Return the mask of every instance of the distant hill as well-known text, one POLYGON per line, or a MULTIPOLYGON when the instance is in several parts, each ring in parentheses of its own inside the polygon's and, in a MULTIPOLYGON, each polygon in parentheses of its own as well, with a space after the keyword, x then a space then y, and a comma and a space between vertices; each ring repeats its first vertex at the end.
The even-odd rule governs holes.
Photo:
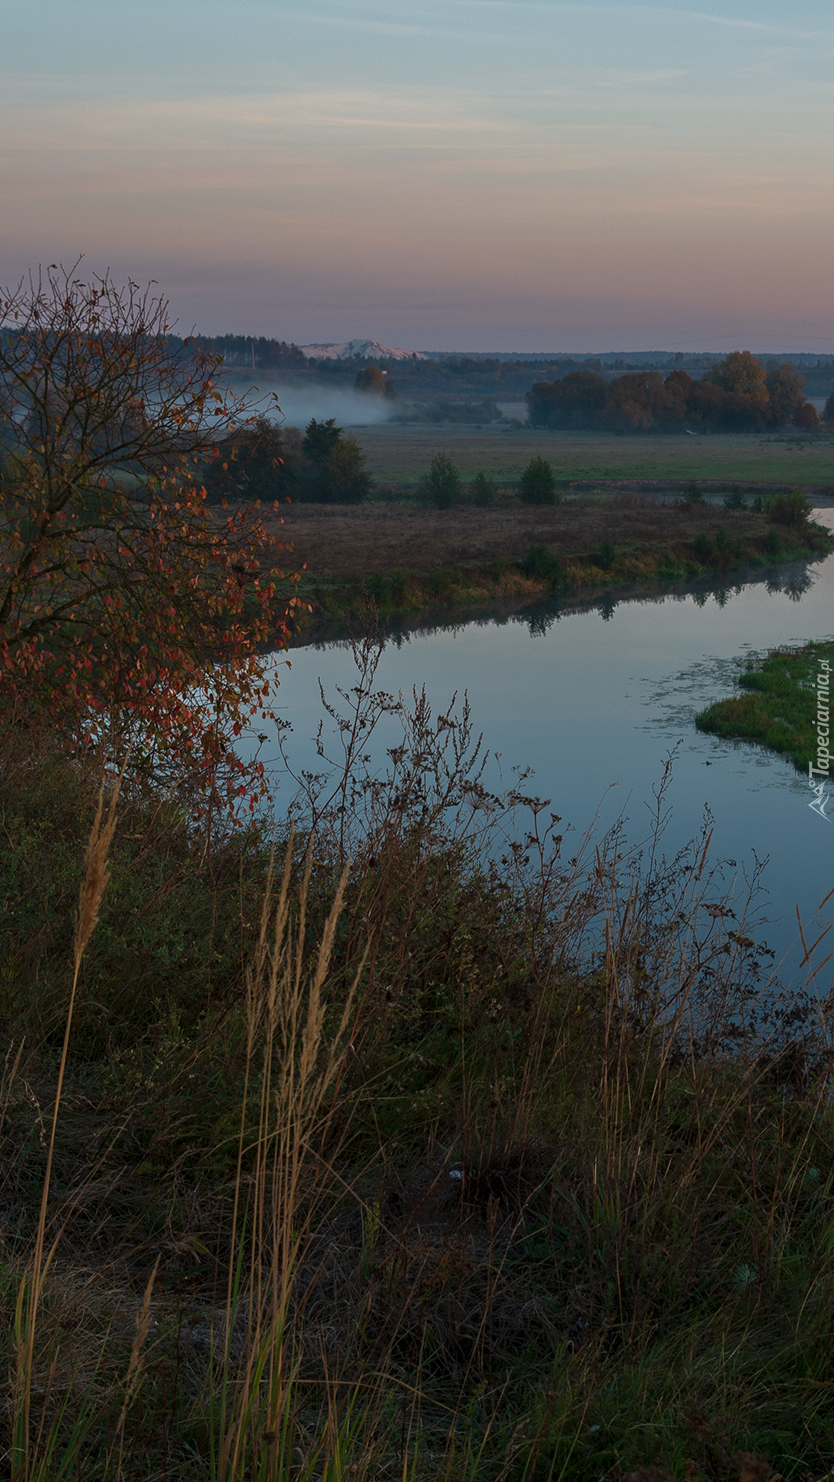
POLYGON ((366 339, 352 339, 348 342, 317 344, 311 344, 299 347, 303 354, 311 359, 324 360, 349 360, 353 359, 401 361, 430 358, 423 353, 385 346, 374 340, 366 339))

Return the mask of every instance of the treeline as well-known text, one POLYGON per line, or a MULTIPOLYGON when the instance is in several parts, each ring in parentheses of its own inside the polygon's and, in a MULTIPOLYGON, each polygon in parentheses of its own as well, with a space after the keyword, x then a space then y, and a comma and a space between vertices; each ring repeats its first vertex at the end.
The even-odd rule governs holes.
MULTIPOLYGON (((621 432, 667 431, 742 432, 791 424, 807 431, 819 426, 818 412, 805 396, 805 379, 789 361, 767 368, 748 351, 731 352, 698 381, 681 369, 674 369, 664 378, 658 371, 640 371, 609 380, 590 370, 573 371, 559 380, 536 382, 526 396, 529 423, 534 426, 566 430, 611 430, 621 432)), ((824 419, 834 424, 834 393, 825 407, 824 419)))
POLYGON ((311 420, 303 435, 296 427, 282 427, 260 416, 253 424, 218 444, 213 457, 200 471, 210 502, 217 503, 224 499, 247 502, 289 499, 305 502, 355 504, 363 502, 371 492, 373 481, 365 466, 366 459, 355 437, 337 426, 334 418, 323 421, 311 420))
POLYGON ((190 338, 200 350, 222 355, 225 364, 230 367, 259 368, 281 370, 307 368, 307 358, 297 345, 262 336, 258 337, 238 335, 209 336, 197 335, 190 338))

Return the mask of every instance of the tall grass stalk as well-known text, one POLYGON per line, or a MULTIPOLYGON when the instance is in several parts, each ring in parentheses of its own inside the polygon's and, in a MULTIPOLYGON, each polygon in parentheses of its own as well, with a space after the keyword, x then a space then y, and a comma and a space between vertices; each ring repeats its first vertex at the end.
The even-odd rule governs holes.
POLYGON ((326 1045, 322 1035, 328 1006, 323 992, 350 870, 349 861, 343 868, 311 970, 306 968, 307 906, 315 842, 309 837, 293 921, 290 890, 294 842, 291 830, 278 897, 274 900, 271 868, 263 905, 258 942, 246 986, 246 1064, 234 1198, 218 1424, 220 1442, 215 1465, 217 1482, 243 1482, 251 1477, 276 1482, 288 1474, 295 1442, 293 1420, 299 1401, 296 1386, 302 1313, 294 1298, 294 1274, 316 1211, 321 1164, 313 1139, 324 1140, 335 1107, 326 1105, 346 1049, 346 1036, 364 963, 362 957, 326 1045), (247 1143, 247 1117, 254 1053, 261 1039, 261 1084, 254 1141, 247 1143), (234 1333, 245 1311, 245 1356, 239 1378, 232 1379, 234 1333), (246 1218, 240 1216, 246 1157, 252 1157, 246 1218), (243 1283, 243 1246, 249 1240, 248 1281, 243 1283))
POLYGON ((33 1475, 30 1427, 34 1355, 38 1313, 45 1280, 57 1246, 57 1239, 45 1254, 48 1204, 57 1128, 70 1040, 79 973, 84 952, 96 926, 109 875, 108 858, 116 824, 116 809, 123 771, 113 784, 106 819, 104 815, 104 785, 100 788, 97 808, 85 855, 84 870, 80 889, 74 945, 74 971, 61 1052, 36 1236, 30 1272, 23 1277, 18 1296, 16 1335, 17 1354, 12 1457, 12 1472, 15 1482, 29 1482, 33 1475))

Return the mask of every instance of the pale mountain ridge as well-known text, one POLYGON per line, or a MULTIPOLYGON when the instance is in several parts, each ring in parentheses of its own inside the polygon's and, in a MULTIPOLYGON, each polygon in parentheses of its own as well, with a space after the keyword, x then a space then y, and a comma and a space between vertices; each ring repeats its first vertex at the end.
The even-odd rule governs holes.
POLYGON ((347 342, 303 345, 298 347, 309 359, 343 360, 355 358, 370 360, 386 359, 391 360, 410 360, 414 357, 421 360, 429 357, 422 352, 413 352, 406 349, 386 346, 372 339, 352 339, 347 342))

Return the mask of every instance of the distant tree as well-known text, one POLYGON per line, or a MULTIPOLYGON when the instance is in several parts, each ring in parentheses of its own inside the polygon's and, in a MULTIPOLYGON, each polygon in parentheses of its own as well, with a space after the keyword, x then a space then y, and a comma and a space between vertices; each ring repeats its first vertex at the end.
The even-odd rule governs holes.
POLYGON ((609 384, 593 371, 574 371, 556 381, 535 383, 525 397, 530 425, 545 426, 566 430, 579 430, 595 426, 609 399, 609 384))
POLYGON ((537 456, 532 459, 522 473, 519 489, 520 498, 523 503, 533 505, 551 505, 558 502, 552 465, 543 456, 537 456))
POLYGON ((687 422, 705 430, 711 430, 720 426, 725 399, 725 394, 720 387, 707 380, 693 380, 687 399, 687 422))
POLYGON ((313 419, 307 426, 302 444, 302 451, 307 460, 307 467, 298 483, 298 497, 321 503, 362 503, 372 490, 372 479, 365 467, 366 458, 353 434, 346 435, 333 418, 320 422, 313 419))
POLYGON ((476 507, 485 508, 496 504, 497 490, 494 480, 486 475, 482 471, 478 471, 470 486, 470 492, 476 507))
POLYGON ((735 410, 759 423, 763 422, 768 410, 768 393, 766 370, 750 351, 734 351, 729 354, 710 371, 705 379, 733 397, 741 404, 735 410))
POLYGON ((805 401, 795 409, 792 419, 795 426, 804 430, 813 430, 819 426, 820 419, 816 409, 811 402, 805 401))
MULTIPOLYGON (((675 387, 683 395, 684 401, 688 400, 693 384, 693 380, 686 372, 681 369, 675 369, 666 377, 666 387, 675 387)), ((676 355, 676 359, 680 358, 676 355)))
POLYGON ((384 396, 386 388, 386 377, 377 365, 372 364, 357 372, 354 383, 355 390, 364 393, 380 396, 384 396))
POLYGON ((213 337, 197 335, 192 341, 200 350, 220 356, 227 366, 251 369, 299 369, 307 366, 307 359, 298 346, 273 339, 236 335, 213 337))
POLYGON ((769 424, 776 426, 791 422, 799 408, 805 404, 805 397, 804 393, 805 379, 790 362, 785 362, 768 369, 766 377, 766 383, 768 398, 767 419, 769 424))
POLYGON ((381 397, 389 401, 399 401, 399 395, 395 383, 374 363, 357 372, 354 383, 354 389, 361 393, 381 397))
POLYGON ((302 452, 315 464, 325 464, 331 453, 342 437, 342 429, 338 427, 334 417, 323 421, 311 420, 306 428, 302 444, 302 452))
POLYGON ((341 439, 331 452, 327 466, 328 502, 354 504, 362 503, 371 492, 372 480, 365 467, 366 459, 355 437, 350 434, 341 439))
POLYGON ((651 371, 626 375, 612 382, 609 389, 609 401, 604 414, 605 424, 617 430, 637 431, 678 425, 686 415, 686 397, 678 381, 664 381, 659 373, 651 371))
POLYGON ((822 420, 825 425, 829 427, 834 426, 834 390, 826 400, 822 416, 822 420))
POLYGON ((418 483, 419 492, 426 503, 438 509, 449 509, 460 501, 461 487, 460 474, 446 453, 437 453, 432 461, 428 474, 421 477, 418 483))

